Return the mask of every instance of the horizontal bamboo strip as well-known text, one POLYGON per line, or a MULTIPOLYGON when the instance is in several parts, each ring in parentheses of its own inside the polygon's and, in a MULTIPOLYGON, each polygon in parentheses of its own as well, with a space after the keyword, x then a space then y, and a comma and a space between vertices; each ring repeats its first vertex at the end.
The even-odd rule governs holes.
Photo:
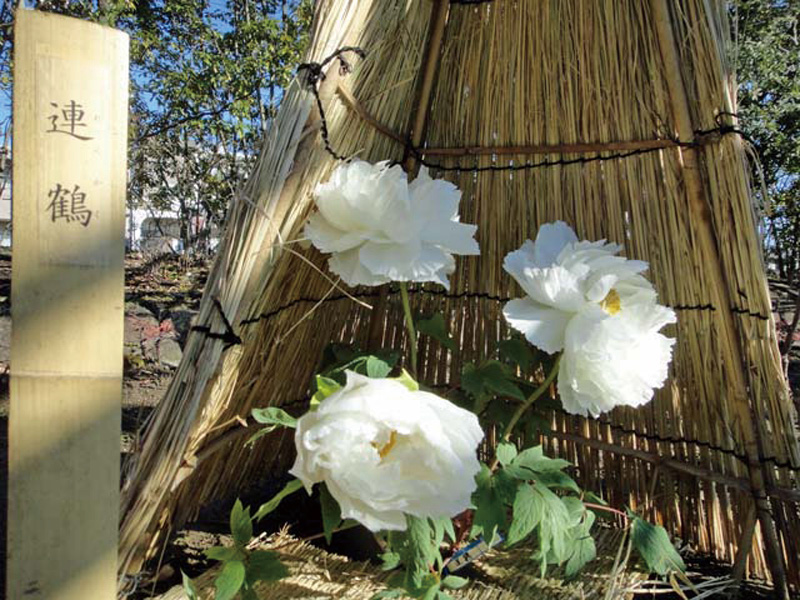
MULTIPOLYGON (((556 431, 550 431, 544 434, 547 437, 571 442, 585 446, 619 455, 629 456, 658 466, 662 466, 705 480, 720 484, 742 491, 753 493, 748 478, 729 476, 701 467, 641 450, 630 448, 593 439, 579 435, 556 431)), ((800 490, 777 487, 768 487, 765 491, 767 495, 771 496, 786 502, 800 502, 800 490)))

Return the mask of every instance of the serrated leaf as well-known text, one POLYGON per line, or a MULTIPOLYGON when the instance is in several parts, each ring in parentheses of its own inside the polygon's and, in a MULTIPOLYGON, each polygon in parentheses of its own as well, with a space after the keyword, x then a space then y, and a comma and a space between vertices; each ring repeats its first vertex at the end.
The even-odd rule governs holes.
POLYGON ((320 484, 320 500, 324 534, 326 543, 330 545, 333 532, 339 525, 342 519, 340 506, 330 493, 325 483, 320 484))
POLYGON ((515 445, 509 442, 501 442, 497 447, 496 452, 496 456, 501 465, 505 466, 511 463, 517 455, 517 449, 515 445))
POLYGON ((279 492, 270 500, 259 508, 253 518, 259 521, 265 516, 275 510, 283 499, 287 496, 303 487, 302 481, 295 479, 287 483, 283 489, 279 492))
POLYGON ((256 550, 251 552, 247 565, 246 572, 246 579, 251 585, 258 581, 273 582, 288 576, 289 572, 285 565, 280 560, 277 553, 263 550, 256 550))
POLYGON ((417 381, 404 369, 403 369, 399 377, 394 378, 394 380, 403 385, 410 391, 419 391, 419 385, 417 381))
POLYGON ((663 527, 651 524, 637 515, 631 515, 632 523, 631 538, 633 545, 645 561, 648 569, 660 575, 665 575, 671 571, 685 571, 686 567, 682 559, 672 544, 666 531, 663 527))
POLYGON ((528 536, 542 520, 544 503, 540 493, 532 486, 528 484, 519 485, 513 507, 513 515, 506 542, 506 546, 510 546, 522 540, 528 536))
POLYGON ((193 581, 187 576, 185 572, 181 571, 183 588, 187 596, 188 600, 200 600, 199 594, 195 585, 193 581))
POLYGON ((534 359, 534 355, 529 345, 523 340, 516 338, 504 340, 499 343, 498 348, 500 357, 516 364, 524 371, 530 368, 534 359))
POLYGON ((230 513, 230 527, 233 538, 237 546, 245 546, 251 540, 253 530, 252 521, 249 508, 244 507, 239 499, 237 499, 230 513))
POLYGON ((494 473, 492 480, 492 484, 498 497, 504 504, 509 506, 513 505, 520 482, 516 479, 507 473, 505 469, 500 469, 494 473))
POLYGON ((538 530, 539 546, 538 555, 543 559, 543 572, 549 555, 552 557, 552 562, 560 563, 567 558, 566 554, 567 548, 567 533, 570 528, 570 516, 567 508, 559 497, 546 487, 541 485, 535 485, 533 489, 540 495, 543 502, 542 515, 538 530))
POLYGON ((224 561, 239 560, 243 560, 244 556, 243 552, 235 546, 230 546, 226 547, 222 546, 216 546, 205 549, 204 553, 206 557, 212 560, 224 561))
POLYGON ((245 575, 246 571, 244 563, 240 561, 230 561, 225 563, 220 573, 215 580, 215 587, 216 589, 215 600, 231 600, 235 597, 245 580, 245 575))
POLYGON ((447 333, 447 328, 442 314, 437 313, 428 318, 417 321, 416 326, 418 332, 429 336, 435 339, 451 351, 456 351, 456 343, 447 333))
POLYGON ((251 413, 254 419, 258 422, 273 427, 270 430, 280 427, 296 428, 297 423, 297 419, 288 414, 284 410, 277 407, 268 407, 252 409, 251 413))

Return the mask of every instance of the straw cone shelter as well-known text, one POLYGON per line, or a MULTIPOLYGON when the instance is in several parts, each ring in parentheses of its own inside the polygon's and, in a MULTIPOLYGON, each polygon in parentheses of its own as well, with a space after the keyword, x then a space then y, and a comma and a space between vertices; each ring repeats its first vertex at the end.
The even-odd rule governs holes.
POLYGON ((549 451, 575 461, 586 489, 602 490, 613 505, 643 508, 683 541, 736 565, 736 572, 772 577, 778 586, 800 585, 799 450, 796 420, 782 375, 753 209, 747 143, 736 132, 736 101, 726 4, 718 0, 496 0, 485 2, 427 0, 319 1, 306 60, 319 62, 344 46, 359 46, 366 55, 343 54, 353 68, 348 74, 337 59, 324 65, 325 78, 310 85, 307 69, 299 71, 265 140, 256 168, 236 201, 182 362, 148 429, 124 482, 120 546, 120 572, 134 572, 159 551, 167 535, 211 501, 229 499, 249 485, 284 473, 294 458, 289 434, 276 432, 249 450, 243 421, 254 407, 281 406, 299 415, 307 401, 309 383, 328 342, 354 343, 366 348, 403 347, 406 341, 398 290, 390 286, 349 290, 327 275, 324 256, 296 241, 313 206, 312 190, 340 163, 325 146, 344 156, 401 161, 412 174, 424 160, 433 175, 454 181, 462 191, 461 221, 477 224, 482 256, 458 260, 450 292, 428 286, 411 287, 414 310, 442 313, 461 348, 456 354, 425 338, 420 349, 420 378, 431 387, 457 384, 462 364, 486 356, 507 331, 500 312, 504 301, 521 293, 501 267, 503 257, 549 221, 564 219, 585 239, 606 238, 624 245, 627 257, 647 260, 661 302, 676 308, 680 322, 668 334, 678 337, 669 382, 649 405, 588 419, 552 412, 552 433, 544 437, 549 451), (318 88, 323 121, 312 88, 318 88))

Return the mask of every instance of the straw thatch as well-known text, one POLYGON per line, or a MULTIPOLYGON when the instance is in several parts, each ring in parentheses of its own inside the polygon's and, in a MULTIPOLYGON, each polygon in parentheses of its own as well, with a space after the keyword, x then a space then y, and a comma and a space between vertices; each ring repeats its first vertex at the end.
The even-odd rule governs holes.
MULTIPOLYGON (((617 600, 632 598, 636 584, 647 578, 643 573, 632 568, 624 570, 618 568, 624 559, 626 546, 623 530, 605 529, 597 539, 600 558, 595 561, 576 578, 568 582, 563 582, 563 573, 553 569, 546 577, 538 577, 538 568, 530 568, 531 547, 519 546, 507 552, 493 552, 476 563, 478 578, 468 587, 451 593, 458 600, 599 600, 610 598, 617 600)), ((387 581, 394 573, 384 571, 371 563, 354 562, 342 556, 335 555, 285 534, 279 534, 254 547, 276 552, 291 574, 277 583, 256 585, 258 596, 275 600, 309 599, 364 600, 387 588, 387 581)), ((193 580, 203 600, 214 598, 214 581, 220 570, 216 566, 193 580)), ((174 587, 157 600, 187 600, 182 587, 174 587)))
MULTIPOLYGON (((443 312, 462 349, 455 354, 423 338, 420 377, 431 386, 457 383, 462 363, 484 357, 506 332, 499 300, 520 294, 501 268, 502 257, 548 221, 563 218, 587 239, 606 238, 624 244, 627 256, 647 260, 662 302, 678 309, 677 344, 670 382, 651 404, 637 410, 619 409, 597 421, 553 413, 549 449, 576 462, 586 487, 603 491, 614 505, 641 507, 687 542, 726 561, 737 561, 751 573, 782 578, 782 563, 788 563, 789 580, 798 586, 800 450, 793 411, 782 376, 752 207, 745 144, 738 135, 704 136, 699 147, 679 147, 670 140, 695 141, 696 132, 734 124, 735 82, 726 58, 729 43, 725 4, 719 0, 496 0, 475 5, 426 0, 320 1, 307 57, 317 61, 344 45, 359 45, 368 55, 345 77, 334 60, 319 88, 333 149, 369 160, 404 159, 404 138, 421 148, 426 160, 448 167, 488 167, 531 162, 610 158, 517 171, 439 172, 462 189, 461 221, 477 223, 482 256, 458 261, 450 293, 418 288, 411 293, 416 310, 443 312)), ((315 101, 301 76, 288 90, 251 179, 234 207, 197 321, 217 333, 226 332, 222 311, 243 343, 234 345, 197 331, 191 335, 176 377, 156 413, 123 488, 121 570, 134 571, 155 552, 170 528, 191 518, 210 500, 229 498, 252 482, 283 472, 294 456, 286 434, 277 433, 249 451, 236 420, 255 407, 279 405, 300 411, 323 347, 331 341, 400 348, 406 341, 396 289, 355 290, 359 302, 331 285, 320 254, 295 243, 312 206, 311 191, 337 164, 324 148, 315 101)))

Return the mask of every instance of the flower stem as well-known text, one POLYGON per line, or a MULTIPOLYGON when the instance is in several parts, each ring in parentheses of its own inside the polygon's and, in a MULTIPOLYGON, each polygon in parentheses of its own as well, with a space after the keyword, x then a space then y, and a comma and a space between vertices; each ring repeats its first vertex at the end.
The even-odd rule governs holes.
MULTIPOLYGON (((550 386, 557 376, 561 357, 560 353, 556 358, 549 373, 546 378, 542 383, 528 398, 523 404, 519 406, 506 427, 502 436, 501 441, 508 441, 514 428, 521 417, 530 407, 550 386)), ((499 462, 496 456, 490 468, 494 472, 499 462)))
POLYGON ((417 362, 417 337, 410 306, 408 291, 406 282, 399 282, 405 318, 406 326, 409 334, 410 360, 409 370, 412 376, 416 378, 417 362))

